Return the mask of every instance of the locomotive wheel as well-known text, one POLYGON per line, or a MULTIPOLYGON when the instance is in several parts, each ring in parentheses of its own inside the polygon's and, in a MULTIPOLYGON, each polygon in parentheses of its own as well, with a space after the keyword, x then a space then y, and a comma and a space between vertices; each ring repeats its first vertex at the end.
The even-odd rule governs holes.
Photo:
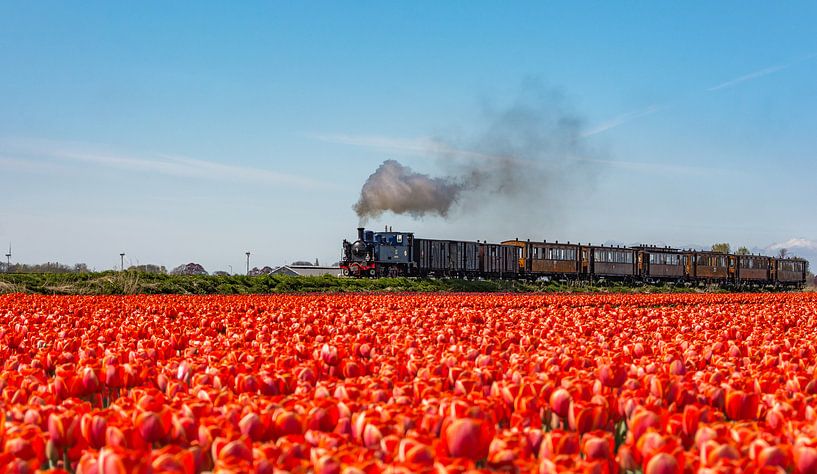
POLYGON ((344 268, 342 271, 343 276, 349 276, 349 270, 348 268, 344 268))
POLYGON ((369 273, 370 277, 374 277, 376 276, 376 272, 374 268, 373 268, 369 270, 369 273))

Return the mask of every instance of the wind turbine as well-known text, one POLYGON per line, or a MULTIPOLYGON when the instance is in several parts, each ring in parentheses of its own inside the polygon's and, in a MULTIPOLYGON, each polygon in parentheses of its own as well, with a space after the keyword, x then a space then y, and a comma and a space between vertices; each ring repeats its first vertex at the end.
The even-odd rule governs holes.
POLYGON ((7 263, 6 272, 9 273, 10 273, 10 257, 12 256, 11 243, 9 243, 9 249, 7 254, 5 254, 5 255, 7 259, 7 263))

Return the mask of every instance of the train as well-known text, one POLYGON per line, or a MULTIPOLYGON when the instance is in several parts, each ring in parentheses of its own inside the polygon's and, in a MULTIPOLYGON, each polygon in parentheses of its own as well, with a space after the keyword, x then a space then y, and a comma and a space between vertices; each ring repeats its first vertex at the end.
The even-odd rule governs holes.
POLYGON ((418 238, 411 232, 396 232, 388 227, 379 233, 359 226, 355 242, 343 240, 340 265, 343 276, 376 278, 381 277, 445 277, 475 279, 515 279, 602 282, 616 281, 645 284, 667 284, 772 287, 804 287, 808 272, 808 262, 801 258, 780 258, 753 254, 745 255, 647 245, 632 246, 598 245, 554 241, 508 240, 499 243, 418 238))

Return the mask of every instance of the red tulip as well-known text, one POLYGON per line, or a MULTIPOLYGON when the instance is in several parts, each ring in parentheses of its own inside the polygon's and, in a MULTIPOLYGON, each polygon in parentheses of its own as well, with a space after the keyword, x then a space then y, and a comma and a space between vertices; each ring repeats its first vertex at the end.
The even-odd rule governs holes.
POLYGON ((726 413, 729 418, 733 420, 753 420, 758 418, 759 395, 755 393, 746 393, 740 390, 729 390, 726 394, 725 402, 726 408, 726 413))
POLYGON ((650 410, 645 409, 635 410, 629 422, 629 426, 632 439, 633 442, 637 442, 644 433, 650 428, 659 428, 661 425, 661 420, 659 416, 650 410))
POLYGON ((607 422, 608 416, 607 407, 596 403, 587 403, 579 401, 575 401, 571 403, 568 415, 568 422, 571 429, 577 431, 581 434, 597 429, 604 428, 607 422))
POLYGON ((678 464, 676 458, 669 454, 665 453, 659 453, 651 458, 644 470, 644 474, 680 474, 684 471, 678 464))
POLYGON ((615 441, 611 433, 599 430, 586 433, 582 438, 581 442, 582 446, 581 451, 584 455, 585 459, 594 460, 608 460, 612 459, 615 445, 615 441))
POLYGON ((156 472, 179 474, 192 474, 196 472, 196 464, 193 452, 181 448, 177 446, 166 446, 153 454, 152 469, 156 472))
POLYGON ((566 390, 562 388, 558 388, 551 393, 550 402, 551 409, 561 418, 567 418, 572 400, 570 393, 566 390))
POLYGON ((141 436, 144 441, 149 444, 160 442, 169 434, 171 422, 168 414, 162 415, 152 412, 142 412, 135 417, 134 424, 138 429, 141 436))
POLYGON ((105 447, 100 450, 97 464, 98 474, 119 473, 147 474, 152 472, 151 460, 141 452, 119 448, 113 448, 105 447))
POLYGON ((759 454, 757 460, 758 464, 761 466, 777 467, 786 468, 789 463, 787 454, 777 446, 770 446, 762 449, 759 454))
POLYGON ((486 421, 470 418, 453 419, 444 429, 442 440, 444 446, 449 456, 467 458, 475 461, 483 459, 487 457, 489 445, 493 436, 492 430, 486 421))
POLYGON ((48 430, 50 439, 58 448, 74 446, 79 429, 79 420, 76 415, 70 412, 65 412, 61 414, 53 413, 48 417, 48 430))
POLYGON ((539 458, 555 459, 558 455, 569 455, 578 454, 580 446, 579 441, 579 436, 577 433, 567 432, 557 429, 545 434, 540 446, 539 458))
POLYGON ((254 413, 248 413, 239 421, 239 428, 241 433, 254 441, 258 441, 262 440, 265 434, 265 428, 259 416, 254 413))
POLYGON ((599 367, 598 373, 598 377, 604 386, 615 388, 617 388, 623 385, 627 378, 625 368, 616 363, 610 365, 606 364, 599 367))
POLYGON ((794 454, 795 472, 799 474, 813 474, 817 473, 817 448, 805 446, 794 448, 794 454))
POLYGON ((82 415, 80 422, 80 430, 84 439, 88 442, 89 445, 96 449, 99 449, 106 445, 107 425, 107 421, 104 417, 97 415, 92 415, 87 413, 82 415))

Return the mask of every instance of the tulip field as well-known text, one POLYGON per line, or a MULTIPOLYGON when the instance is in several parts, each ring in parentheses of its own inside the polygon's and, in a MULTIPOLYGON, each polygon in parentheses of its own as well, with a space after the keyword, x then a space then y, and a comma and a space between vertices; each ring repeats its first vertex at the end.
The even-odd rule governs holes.
POLYGON ((250 472, 269 473, 439 473, 492 472, 515 473, 585 472, 592 473, 817 473, 817 293, 782 294, 542 295, 522 294, 397 294, 230 296, 44 296, 16 294, 0 296, 0 410, 0 473, 250 472))

